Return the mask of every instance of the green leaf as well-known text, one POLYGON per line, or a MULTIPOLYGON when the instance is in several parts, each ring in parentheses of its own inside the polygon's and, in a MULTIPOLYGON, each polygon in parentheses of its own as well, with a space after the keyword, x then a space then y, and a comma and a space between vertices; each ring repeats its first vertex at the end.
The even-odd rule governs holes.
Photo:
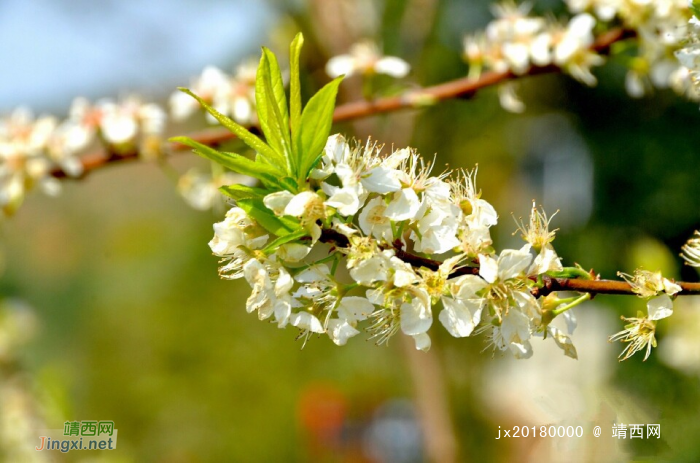
MULTIPOLYGON (((292 137, 296 137, 299 130, 299 126, 301 121, 302 104, 301 99, 300 70, 300 66, 299 59, 304 40, 302 33, 298 33, 294 39, 290 46, 290 120, 292 137)), ((298 157, 295 144, 294 149, 294 155, 298 157)))
POLYGON ((268 194, 272 193, 272 191, 262 188, 251 187, 239 184, 233 184, 231 185, 223 186, 219 188, 219 191, 235 200, 248 199, 262 199, 268 194))
POLYGON ((267 157, 270 161, 279 163, 279 165, 284 165, 284 160, 281 155, 264 142, 258 137, 245 128, 219 112, 208 104, 201 98, 187 88, 179 87, 178 89, 196 99, 204 109, 208 112, 224 126, 237 136, 248 146, 263 156, 267 157))
POLYGON ((268 49, 263 47, 260 63, 257 70, 255 90, 256 96, 256 106, 261 128, 269 145, 281 156, 287 161, 287 165, 291 168, 291 147, 286 97, 281 73, 275 55, 268 49))
POLYGON ((279 178, 279 184, 287 190, 293 193, 297 193, 298 191, 298 185, 295 179, 294 179, 290 177, 279 178))
POLYGON ((692 0, 689 4, 690 9, 693 14, 696 18, 700 19, 700 0, 692 0))
POLYGON ((274 184, 279 186, 280 172, 272 166, 253 161, 235 153, 220 152, 210 147, 200 143, 187 137, 175 137, 169 140, 193 148, 195 153, 201 156, 211 160, 235 172, 257 178, 265 182, 274 184))
POLYGON ((275 55, 267 48, 263 48, 270 67, 270 81, 265 83, 264 88, 269 102, 273 100, 273 104, 268 104, 268 108, 272 110, 267 113, 273 129, 277 133, 281 143, 283 156, 287 162, 287 170, 290 175, 293 175, 296 168, 292 154, 292 146, 286 102, 281 74, 278 67, 275 55))
POLYGON ((293 219, 288 217, 278 217, 266 207, 261 199, 242 199, 237 201, 237 205, 240 207, 259 224, 268 231, 278 236, 285 236, 300 229, 299 223, 293 219))
POLYGON ((284 236, 280 236, 269 244, 264 250, 264 252, 268 252, 274 250, 280 246, 289 242, 297 240, 303 237, 308 236, 308 232, 304 229, 300 229, 300 230, 290 233, 284 236))
POLYGON ((338 87, 343 77, 342 76, 335 79, 326 85, 310 99, 302 114, 299 134, 296 139, 297 151, 300 160, 299 179, 305 181, 309 173, 321 158, 322 152, 330 132, 338 87))

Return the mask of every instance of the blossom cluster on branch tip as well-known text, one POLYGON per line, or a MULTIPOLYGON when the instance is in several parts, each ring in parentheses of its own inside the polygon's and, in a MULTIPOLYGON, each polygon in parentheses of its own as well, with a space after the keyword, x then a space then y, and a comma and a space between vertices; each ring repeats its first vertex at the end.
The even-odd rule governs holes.
MULTIPOLYGON (((242 124, 253 124, 257 122, 257 117, 255 111, 255 83, 257 63, 249 59, 240 64, 231 76, 215 66, 207 66, 198 77, 192 80, 190 88, 204 100, 221 113, 229 116, 234 120, 242 124)), ((186 119, 202 109, 198 102, 180 92, 174 92, 170 97, 169 102, 171 114, 175 121, 181 121, 186 119)), ((216 121, 213 117, 207 114, 207 119, 214 124, 216 121)))
POLYGON ((700 265, 700 231, 695 231, 693 238, 690 238, 682 248, 682 252, 681 256, 685 261, 687 265, 698 268, 700 265))
MULTIPOLYGON (((340 134, 329 136, 339 78, 329 83, 310 99, 302 113, 298 68, 291 71, 289 99, 279 85, 283 78, 274 55, 264 47, 254 86, 264 140, 221 113, 188 89, 180 89, 194 98, 210 114, 258 153, 254 160, 229 152, 221 152, 184 136, 172 140, 193 148, 196 153, 236 172, 258 178, 261 186, 229 185, 220 189, 235 202, 223 221, 214 225, 215 234, 209 244, 214 254, 221 258, 219 272, 223 279, 244 278, 253 290, 246 303, 247 311, 282 328, 296 326, 305 344, 312 336, 326 334, 336 345, 344 345, 363 330, 380 345, 400 332, 413 338, 417 350, 429 350, 434 313, 447 332, 456 337, 485 334, 494 351, 509 351, 517 358, 530 358, 533 337, 551 338, 568 357, 577 358, 577 352, 569 336, 577 324, 570 310, 593 296, 591 292, 560 298, 558 292, 542 291, 553 278, 596 279, 579 266, 564 268, 552 244, 558 231, 550 229, 551 217, 533 203, 529 221, 517 221, 517 230, 526 243, 521 249, 495 250, 489 229, 498 223, 498 214, 476 187, 476 169, 433 173, 434 163, 425 161, 414 149, 405 148, 383 153, 383 147, 371 142, 349 142, 340 134), (553 322, 562 314, 566 331, 553 322)), ((633 275, 621 274, 632 292, 647 300, 648 316, 631 319, 625 330, 609 338, 629 343, 621 355, 625 359, 641 349, 654 347, 656 321, 672 314, 672 300, 682 287, 657 273, 637 269, 633 275)), ((298 35, 290 47, 291 62, 297 64, 303 37, 298 35)))
POLYGON ((688 30, 685 42, 683 48, 677 50, 675 54, 677 59, 681 62, 689 76, 695 90, 700 92, 700 84, 698 78, 700 71, 700 21, 697 16, 700 15, 700 5, 697 1, 689 0, 689 6, 693 14, 688 23, 688 30))
POLYGON ((60 183, 50 175, 53 168, 60 167, 67 175, 76 177, 82 174, 84 168, 78 156, 99 139, 115 153, 139 152, 143 156, 156 156, 160 149, 160 136, 164 130, 166 116, 163 110, 155 104, 145 104, 135 97, 130 97, 120 101, 103 99, 93 105, 83 98, 75 99, 65 120, 60 120, 53 116, 43 115, 37 118, 28 108, 18 108, 8 116, 0 119, 0 206, 5 214, 12 214, 21 204, 27 190, 39 185, 48 194, 56 194, 60 188, 60 183))
POLYGON ((399 57, 389 56, 383 56, 380 52, 378 47, 375 43, 368 40, 365 40, 352 45, 348 54, 344 54, 333 57, 326 64, 326 73, 331 77, 337 77, 342 75, 349 76, 355 74, 360 74, 366 76, 377 74, 385 74, 395 78, 404 78, 410 71, 410 67, 408 63, 399 57))
MULTIPOLYGON (((470 75, 476 77, 483 69, 499 72, 511 72, 517 75, 527 74, 532 67, 554 65, 586 85, 593 86, 597 81, 590 69, 605 63, 601 52, 591 48, 594 43, 594 31, 601 32, 617 24, 636 34, 636 40, 630 43, 626 50, 619 46, 616 55, 628 68, 625 86, 630 96, 641 97, 653 88, 670 88, 692 100, 700 100, 700 95, 693 83, 694 79, 686 67, 680 65, 672 54, 680 48, 687 35, 685 25, 691 15, 685 0, 673 0, 666 2, 607 0, 567 0, 567 5, 573 17, 565 22, 555 21, 548 17, 530 15, 530 5, 505 2, 495 5, 493 11, 496 17, 482 32, 467 36, 464 41, 464 56, 470 67, 470 75)), ((514 81, 499 86, 499 96, 503 107, 513 112, 523 112, 524 106, 517 96, 514 81)))
MULTIPOLYGON (((399 331, 413 338, 418 349, 427 350, 431 343, 428 332, 436 310, 438 320, 454 337, 465 337, 484 332, 495 351, 511 351, 517 358, 527 358, 532 355, 531 337, 551 337, 569 356, 576 357, 576 351, 566 333, 543 319, 543 302, 530 294, 542 274, 563 269, 551 243, 554 238, 545 215, 533 207, 532 218, 521 230, 527 243, 520 249, 507 249, 498 253, 493 248, 489 230, 499 219, 493 207, 483 198, 475 183, 477 170, 432 174, 433 164, 424 162, 414 150, 406 148, 382 155, 382 148, 372 143, 348 143, 340 134, 329 137, 319 166, 311 172, 307 188, 295 194, 285 190, 267 194, 261 199, 267 209, 278 217, 295 219, 304 231, 302 236, 271 247, 274 237, 241 207, 230 208, 225 220, 214 225, 215 234, 210 244, 213 253, 222 258, 220 273, 223 278, 245 278, 253 290, 245 306, 262 320, 271 319, 281 328, 290 325, 299 328, 305 341, 313 334, 327 334, 335 344, 343 345, 363 329, 381 345, 399 331), (415 267, 398 257, 399 251, 431 256, 447 256, 437 269, 415 267), (325 235, 330 230, 344 237, 346 246, 326 242, 325 235), (470 266, 473 272, 454 277, 455 271, 470 266)), ((559 305, 552 297, 547 300, 550 309, 559 305)), ((572 321, 568 311, 564 317, 572 321)))

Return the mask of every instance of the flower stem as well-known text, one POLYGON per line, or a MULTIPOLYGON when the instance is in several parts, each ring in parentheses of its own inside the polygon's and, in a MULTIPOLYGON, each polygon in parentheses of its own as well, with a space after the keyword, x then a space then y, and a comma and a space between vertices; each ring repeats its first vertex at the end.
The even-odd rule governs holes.
POLYGON ((581 303, 590 299, 591 295, 589 292, 578 297, 570 298, 566 299, 562 299, 562 301, 566 301, 570 299, 575 299, 567 304, 552 311, 552 312, 555 317, 575 307, 581 303))

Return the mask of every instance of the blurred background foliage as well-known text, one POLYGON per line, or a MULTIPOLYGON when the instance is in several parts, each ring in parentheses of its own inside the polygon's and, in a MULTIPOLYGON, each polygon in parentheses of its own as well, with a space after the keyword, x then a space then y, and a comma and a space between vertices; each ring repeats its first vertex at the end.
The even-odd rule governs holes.
MULTIPOLYGON (((429 459, 431 445, 463 461, 700 461, 696 436, 700 430, 700 302, 686 297, 677 304, 676 315, 660 325, 659 348, 645 364, 637 357, 618 365, 619 346, 607 345, 607 336, 621 329, 620 314, 632 317, 644 302, 630 298, 602 296, 576 310, 580 324, 573 338, 580 360, 565 358, 551 343, 535 342, 531 361, 493 357, 482 339, 453 339, 435 322, 432 353, 419 358, 396 339, 385 348, 357 339, 340 349, 325 338, 311 340, 303 351, 292 329, 280 330, 245 313, 246 282, 220 280, 207 244, 219 215, 191 210, 156 164, 121 164, 77 182, 67 182, 59 199, 34 194, 15 217, 3 224, 1 295, 24 300, 34 309, 36 336, 2 355, 1 379, 36 400, 31 412, 49 428, 60 429, 67 420, 113 420, 120 433, 117 451, 30 455, 50 461, 165 462, 273 461, 416 462, 429 459), (501 426, 580 425, 588 437, 561 442, 555 439, 494 440, 501 426), (612 421, 627 423, 661 423, 661 439, 616 442, 609 438, 612 421), (603 426, 603 437, 596 441, 590 434, 594 423, 603 426), (439 429, 443 443, 426 429, 439 429)), ((440 166, 479 168, 478 186, 501 214, 495 234, 497 248, 520 245, 510 213, 526 216, 533 198, 555 217, 553 225, 560 228, 555 245, 568 266, 576 262, 609 278, 639 266, 695 282, 697 272, 681 265, 677 250, 700 224, 699 110, 665 91, 635 101, 624 94, 624 66, 614 61, 597 71, 599 85, 591 90, 561 75, 523 79, 520 90, 528 109, 521 116, 500 109, 495 89, 419 111, 383 116, 337 127, 340 131, 398 146, 411 145, 440 166)), ((368 37, 383 43, 385 53, 409 59, 414 71, 402 85, 426 86, 466 75, 461 56, 462 35, 484 27, 490 17, 487 3, 452 0, 329 0, 201 3, 188 0, 149 3, 65 1, 53 5, 36 1, 34 15, 21 16, 23 1, 5 2, 6 16, 24 21, 39 37, 11 36, 8 40, 39 56, 52 46, 39 21, 103 32, 94 46, 103 48, 110 77, 101 79, 80 57, 62 82, 38 62, 20 61, 16 52, 3 50, 11 81, 42 68, 35 90, 0 94, 3 113, 28 102, 38 111, 60 111, 77 94, 112 96, 140 90, 164 102, 174 86, 183 84, 206 63, 228 69, 267 43, 283 58, 293 33, 301 29, 308 40, 302 55, 306 96, 328 79, 322 71, 327 57, 344 52, 355 40, 368 37), (148 69, 149 83, 131 77, 155 55, 162 64, 148 69), (81 73, 91 76, 93 87, 77 87, 81 73)), ((74 34, 56 42, 54 54, 85 45, 86 37, 74 34)), ((355 76, 342 85, 340 102, 358 98, 361 85, 355 76)), ((171 160, 179 171, 206 164, 186 153, 171 160)), ((565 11, 560 2, 536 2, 535 11, 565 11)), ((2 388, 5 416, 19 399, 2 388)), ((203 120, 182 126, 181 134, 206 124, 203 120)), ((23 461, 4 448, 4 461, 23 461)), ((38 445, 38 431, 30 435, 29 445, 38 445)), ((5 434, 18 425, 10 419, 5 434)), ((6 331, 25 329, 12 324, 6 331)))

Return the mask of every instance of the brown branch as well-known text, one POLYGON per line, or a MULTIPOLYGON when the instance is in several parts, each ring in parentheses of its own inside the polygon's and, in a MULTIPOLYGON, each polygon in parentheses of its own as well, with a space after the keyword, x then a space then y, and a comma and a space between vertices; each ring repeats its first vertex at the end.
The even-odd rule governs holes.
MULTIPOLYGON (((630 284, 624 281, 612 280, 595 280, 556 278, 544 276, 544 287, 538 289, 536 296, 543 296, 555 291, 572 291, 592 294, 627 295, 633 295, 634 293, 630 284)), ((700 283, 676 282, 683 289, 677 295, 700 295, 700 283)))
MULTIPOLYGON (((598 294, 619 295, 635 295, 630 284, 625 281, 597 279, 593 280, 572 278, 555 278, 544 275, 543 280, 544 286, 537 288, 533 288, 531 292, 536 297, 542 297, 556 291, 570 291, 584 293, 589 293, 593 296, 598 294)), ((424 267, 433 271, 437 270, 442 262, 413 254, 403 250, 399 244, 395 243, 392 248, 395 252, 396 257, 416 268, 424 267)), ((320 240, 327 243, 331 243, 338 247, 346 248, 350 245, 347 237, 333 230, 324 229, 320 240)), ((682 296, 691 295, 700 295, 700 283, 676 282, 683 289, 677 294, 682 296)), ((457 268, 451 273, 449 279, 464 275, 479 275, 479 266, 464 266, 457 268)))
MULTIPOLYGON (((371 101, 359 101, 347 103, 337 107, 333 116, 334 123, 358 119, 384 113, 408 109, 415 109, 420 105, 419 101, 439 102, 450 99, 472 97, 479 90, 521 77, 558 72, 562 69, 554 65, 546 66, 531 66, 526 73, 519 75, 509 72, 485 72, 478 79, 462 78, 397 96, 381 98, 371 101)), ((116 154, 107 150, 99 150, 81 158, 83 166, 83 177, 91 172, 108 164, 138 159, 139 155, 137 151, 121 154, 116 154)), ((618 27, 600 35, 591 46, 591 50, 601 54, 607 54, 613 43, 635 36, 633 32, 618 27)), ((203 131, 190 135, 190 138, 207 145, 216 145, 236 137, 226 129, 218 128, 203 131)), ((190 148, 177 143, 167 143, 166 152, 190 150, 190 148)), ((71 178, 58 166, 50 173, 57 178, 71 178)))
MULTIPOLYGON (((346 121, 404 109, 416 109, 416 99, 424 98, 436 102, 456 98, 471 97, 479 90, 521 77, 557 72, 562 71, 559 67, 552 65, 546 66, 532 66, 526 73, 519 75, 510 72, 486 72, 477 79, 462 78, 403 95, 378 99, 373 101, 360 101, 344 104, 336 108, 333 118, 334 122, 346 121)), ((571 291, 595 294, 634 294, 630 285, 625 281, 554 278, 544 276, 544 287, 534 289, 533 294, 539 297, 555 291, 571 291)), ((137 151, 119 154, 107 151, 98 151, 81 158, 85 175, 107 164, 137 159, 139 155, 137 151)), ((599 36, 590 48, 600 54, 607 54, 614 43, 635 36, 633 31, 616 28, 599 36)), ((210 129, 190 135, 190 138, 207 145, 216 145, 236 137, 226 129, 210 129)), ((436 271, 442 262, 412 254, 394 245, 397 257, 417 268, 424 267, 436 271)), ((346 237, 332 230, 324 230, 322 241, 333 243, 340 247, 347 247, 349 243, 346 237)), ((682 289, 679 295, 700 294, 700 283, 678 282, 682 289)), ((468 274, 478 274, 478 267, 466 267, 458 267, 449 277, 455 277, 468 274)), ((168 149, 174 151, 190 150, 186 146, 176 143, 169 143, 168 149)), ((67 177, 66 173, 58 168, 51 172, 54 177, 60 178, 67 177)))

